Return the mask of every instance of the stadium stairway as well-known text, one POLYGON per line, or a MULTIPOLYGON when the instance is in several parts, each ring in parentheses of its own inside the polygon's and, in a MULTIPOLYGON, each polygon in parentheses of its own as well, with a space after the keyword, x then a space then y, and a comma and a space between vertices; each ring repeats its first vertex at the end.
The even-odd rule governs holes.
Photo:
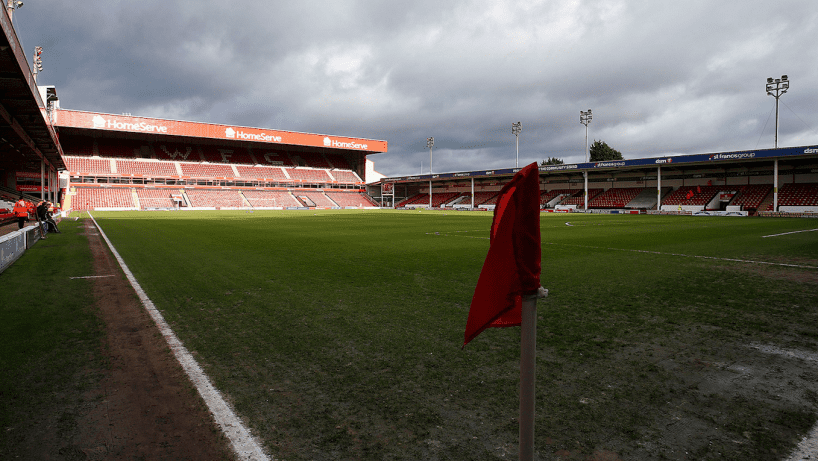
POLYGON ((132 188, 130 189, 132 196, 136 209, 140 210, 142 209, 140 203, 139 198, 135 189, 132 188))
POLYGON ((183 189, 182 192, 182 197, 184 201, 186 207, 190 208, 192 206, 189 198, 187 195, 187 191, 183 189))
MULTIPOLYGON (((655 209, 657 204, 657 194, 655 188, 646 188, 631 201, 625 205, 625 208, 642 209, 655 209)), ((662 187, 661 192, 661 196, 663 200, 672 190, 672 187, 662 187)))
POLYGON ((241 197, 243 205, 246 207, 251 208, 253 208, 249 201, 244 194, 243 191, 239 190, 239 196, 241 197))
POLYGON ((769 210, 771 207, 773 203, 774 199, 774 192, 772 189, 768 194, 762 201, 757 209, 758 211, 769 210))

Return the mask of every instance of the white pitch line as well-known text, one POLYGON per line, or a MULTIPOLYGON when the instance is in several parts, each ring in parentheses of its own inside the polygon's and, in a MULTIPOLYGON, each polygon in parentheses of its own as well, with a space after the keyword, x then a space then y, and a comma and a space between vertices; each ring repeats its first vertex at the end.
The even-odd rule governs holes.
POLYGON ((780 355, 786 357, 795 358, 807 361, 818 363, 818 354, 810 352, 792 349, 784 349, 771 345, 757 344, 749 344, 748 347, 755 349, 768 354, 780 355))
POLYGON ((760 238, 774 237, 792 234, 799 233, 809 232, 818 231, 818 228, 815 229, 803 230, 787 232, 783 233, 768 235, 763 236, 760 238))
POLYGON ((110 277, 115 276, 112 274, 110 275, 103 275, 87 276, 83 276, 69 277, 69 279, 82 279, 101 278, 110 277))
POLYGON ((778 266, 812 269, 818 269, 818 266, 801 265, 752 260, 746 260, 734 258, 725 258, 709 256, 683 254, 677 253, 670 253, 647 250, 629 249, 604 247, 570 244, 555 243, 549 242, 545 242, 543 244, 572 246, 586 248, 602 249, 618 251, 623 251, 662 255, 714 260, 745 263, 750 264, 754 264, 778 266))
MULTIPOLYGON (((797 461, 814 460, 815 453, 818 453, 818 424, 815 424, 808 434, 803 437, 795 449, 785 461, 797 461)), ((783 349, 773 345, 755 344, 749 344, 748 347, 770 354, 779 355, 784 357, 800 359, 809 362, 818 363, 818 354, 805 351, 790 349, 783 349)))
MULTIPOLYGON (((573 244, 569 244, 550 242, 543 242, 542 245, 558 245, 607 250, 633 252, 651 254, 671 256, 694 258, 735 262, 750 264, 768 265, 799 268, 814 269, 818 269, 818 266, 801 265, 752 260, 747 260, 732 258, 724 258, 708 256, 661 252, 649 250, 629 249, 606 247, 573 244)), ((428 232, 425 234, 430 235, 463 237, 477 239, 489 239, 489 237, 479 237, 455 235, 451 235, 447 233, 433 232, 428 232)))
POLYGON ((105 233, 89 212, 89 215, 123 270, 140 299, 157 326, 185 372, 200 394, 223 432, 230 441, 234 451, 241 460, 254 461, 271 461, 259 444, 226 402, 219 391, 212 384, 210 380, 193 357, 177 337, 140 285, 105 233))

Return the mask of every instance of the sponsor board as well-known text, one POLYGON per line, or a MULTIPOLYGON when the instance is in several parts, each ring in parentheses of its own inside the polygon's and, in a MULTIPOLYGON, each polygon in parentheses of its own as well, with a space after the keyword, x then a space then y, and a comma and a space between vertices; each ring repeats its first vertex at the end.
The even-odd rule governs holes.
POLYGON ((762 211, 757 214, 763 217, 784 217, 807 218, 818 218, 818 213, 791 212, 779 211, 780 212, 768 211, 762 211))
MULTIPOLYGON (((557 172, 571 170, 592 170, 598 168, 614 168, 653 167, 671 164, 675 165, 682 164, 721 162, 783 158, 802 155, 818 154, 818 146, 799 147, 718 153, 711 153, 656 157, 649 158, 556 165, 541 165, 538 170, 542 173, 557 172)), ((479 170, 475 171, 440 174, 434 177, 438 178, 500 176, 513 173, 516 169, 502 169, 500 170, 479 170)), ((430 179, 430 175, 413 175, 404 177, 389 177, 389 181, 400 182, 407 182, 430 179)), ((656 176, 646 175, 645 179, 656 179, 656 176)), ((580 182, 583 180, 579 179, 574 182, 580 182)))
POLYGON ((733 160, 750 159, 755 158, 756 154, 755 152, 738 152, 736 153, 725 153, 711 154, 708 160, 733 160))
POLYGON ((575 164, 570 164, 566 165, 547 165, 539 167, 539 171, 546 171, 544 172, 553 171, 568 170, 573 169, 577 169, 579 165, 575 164))
POLYGON ((605 162, 598 162, 594 164, 595 169, 596 168, 619 167, 627 165, 626 161, 607 161, 605 162))
POLYGON ((719 211, 715 210, 711 211, 702 210, 702 211, 693 212, 692 215, 695 216, 735 216, 746 217, 750 214, 746 211, 719 211))
POLYGON ((294 145, 375 152, 387 152, 387 141, 335 136, 234 126, 139 117, 57 109, 54 113, 54 126, 100 130, 122 131, 162 135, 180 136, 266 143, 294 145))
MULTIPOLYGON (((35 172, 17 171, 16 173, 15 171, 15 176, 19 178, 28 178, 39 179, 41 178, 41 174, 39 172, 35 172)), ((48 176, 46 173, 45 177, 47 178, 48 176)))

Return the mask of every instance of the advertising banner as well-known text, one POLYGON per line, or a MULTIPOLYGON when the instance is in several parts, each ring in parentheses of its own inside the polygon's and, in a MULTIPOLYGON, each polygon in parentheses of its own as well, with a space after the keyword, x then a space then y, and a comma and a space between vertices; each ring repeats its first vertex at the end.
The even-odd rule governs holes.
POLYGON ((387 152, 387 145, 386 141, 265 129, 227 125, 180 121, 150 118, 66 110, 55 110, 54 115, 54 124, 59 127, 67 127, 98 130, 206 138, 233 141, 246 141, 285 145, 292 145, 351 150, 366 152, 387 152))

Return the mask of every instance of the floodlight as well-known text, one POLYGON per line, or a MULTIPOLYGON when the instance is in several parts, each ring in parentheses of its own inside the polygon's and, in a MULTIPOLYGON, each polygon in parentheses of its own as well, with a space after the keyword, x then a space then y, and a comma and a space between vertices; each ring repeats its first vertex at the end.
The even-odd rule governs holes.
POLYGON ((518 166, 519 156, 519 135, 521 132, 521 122, 512 123, 512 132, 515 136, 516 144, 516 151, 515 168, 519 167, 518 166))
POLYGON ((767 78, 766 90, 767 94, 774 97, 776 101, 776 123, 775 144, 775 148, 778 148, 779 102, 780 96, 787 92, 789 85, 789 80, 786 74, 779 79, 767 78))

